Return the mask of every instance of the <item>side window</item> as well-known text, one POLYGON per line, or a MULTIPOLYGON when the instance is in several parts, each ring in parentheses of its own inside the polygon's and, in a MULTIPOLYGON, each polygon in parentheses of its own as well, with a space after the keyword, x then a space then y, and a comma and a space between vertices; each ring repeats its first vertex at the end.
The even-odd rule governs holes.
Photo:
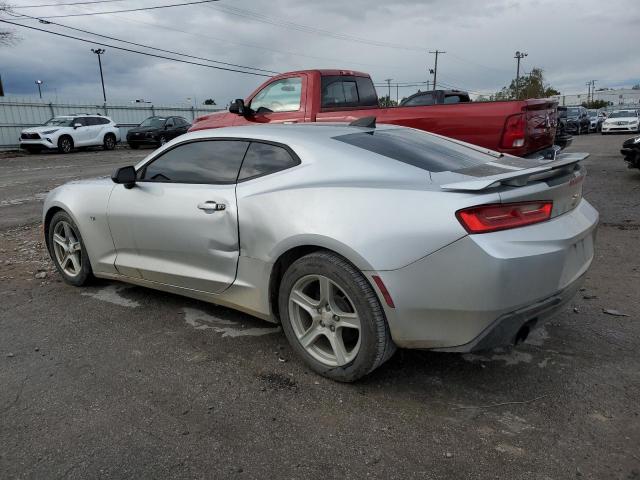
POLYGON ((413 98, 409 100, 404 104, 407 106, 426 106, 435 104, 434 97, 431 93, 427 93, 418 95, 413 98))
POLYGON ((97 117, 88 117, 87 120, 89 126, 94 126, 102 124, 101 120, 102 120, 101 118, 97 117))
POLYGON ((448 95, 450 96, 445 96, 444 100, 444 104, 451 104, 460 103, 461 101, 461 99, 459 95, 448 95))
POLYGON ((285 148, 274 145, 255 142, 252 142, 247 151, 238 179, 240 181, 275 172, 297 165, 299 161, 293 157, 285 148))
POLYGON ((110 123, 110 120, 106 118, 102 117, 98 118, 97 118, 99 126, 100 125, 105 125, 110 123))
POLYGON ((165 124, 165 127, 168 128, 172 128, 175 126, 175 122, 173 117, 169 117, 171 118, 168 118, 165 124))
POLYGON ((235 183, 249 142, 232 140, 207 140, 182 144, 162 154, 138 172, 140 180, 147 181, 169 183, 222 184, 235 183))
POLYGON ((378 99, 376 91, 371 78, 367 77, 356 77, 356 81, 358 90, 359 100, 359 106, 378 106, 378 99))
POLYGON ((86 126, 88 125, 86 117, 78 117, 73 120, 72 125, 73 126, 77 124, 79 124, 82 126, 86 126))
POLYGON ((259 113, 268 112, 285 112, 296 111, 300 109, 302 79, 299 77, 293 77, 279 80, 272 83, 263 88, 252 100, 250 105, 251 109, 259 113))

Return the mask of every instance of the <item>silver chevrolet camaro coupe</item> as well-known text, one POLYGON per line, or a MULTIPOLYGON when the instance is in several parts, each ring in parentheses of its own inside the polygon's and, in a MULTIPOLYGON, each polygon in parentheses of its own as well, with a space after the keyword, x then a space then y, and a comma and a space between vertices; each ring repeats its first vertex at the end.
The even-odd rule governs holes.
POLYGON ((111 177, 72 182, 53 190, 45 201, 43 218, 46 242, 53 262, 66 282, 80 287, 95 277, 118 280, 228 306, 269 321, 281 323, 290 344, 314 371, 340 381, 354 381, 378 367, 399 347, 468 352, 516 343, 573 297, 592 261, 598 213, 581 195, 586 170, 579 163, 587 154, 559 154, 550 160, 518 158, 413 129, 387 125, 305 124, 236 127, 199 131, 180 136, 149 155, 137 165, 120 168, 111 177))

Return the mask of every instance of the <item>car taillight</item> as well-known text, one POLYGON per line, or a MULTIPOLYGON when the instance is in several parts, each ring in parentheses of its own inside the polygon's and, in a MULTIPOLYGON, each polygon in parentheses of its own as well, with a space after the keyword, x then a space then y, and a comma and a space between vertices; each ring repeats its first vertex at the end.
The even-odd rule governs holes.
POLYGON ((526 131, 526 118, 524 113, 513 115, 506 119, 505 125, 501 141, 501 147, 507 149, 522 147, 525 143, 526 131))
POLYGON ((471 234, 485 233, 520 227, 545 221, 549 219, 551 215, 553 205, 553 201, 536 201, 534 202, 528 202, 484 205, 463 209, 456 212, 456 216, 464 228, 471 234))

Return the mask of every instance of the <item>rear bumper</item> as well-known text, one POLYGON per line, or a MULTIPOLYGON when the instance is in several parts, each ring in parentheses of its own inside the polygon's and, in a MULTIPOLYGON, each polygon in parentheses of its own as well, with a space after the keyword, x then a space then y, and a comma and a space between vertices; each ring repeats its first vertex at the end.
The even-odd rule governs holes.
POLYGON ((395 308, 384 306, 393 339, 399 347, 461 351, 465 352, 511 344, 521 327, 532 320, 545 321, 560 309, 573 295, 578 288, 593 259, 595 235, 599 213, 583 199, 575 209, 546 222, 517 229, 478 235, 468 235, 445 247, 401 269, 374 273, 381 277, 395 304, 395 308))

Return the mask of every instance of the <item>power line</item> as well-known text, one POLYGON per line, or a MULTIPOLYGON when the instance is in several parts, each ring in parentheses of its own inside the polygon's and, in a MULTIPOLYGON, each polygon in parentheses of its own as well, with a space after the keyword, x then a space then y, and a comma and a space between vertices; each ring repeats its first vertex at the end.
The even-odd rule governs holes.
POLYGON ((63 18, 72 17, 89 16, 129 12, 143 11, 175 7, 192 5, 209 3, 214 2, 220 0, 199 0, 197 1, 174 4, 154 6, 148 7, 143 7, 132 9, 114 10, 110 11, 92 12, 73 14, 59 15, 45 16, 41 17, 47 19, 56 18, 63 18))
POLYGON ((51 21, 38 19, 38 18, 23 14, 16 14, 18 15, 8 13, 14 17, 19 16, 38 20, 42 23, 55 25, 72 30, 124 43, 141 47, 172 54, 209 62, 246 69, 260 71, 273 74, 279 74, 280 72, 253 67, 214 60, 204 57, 200 57, 178 52, 129 41, 106 35, 101 34, 51 21))
POLYGON ((54 35, 80 41, 91 44, 104 46, 115 49, 143 55, 173 61, 220 70, 246 74, 250 75, 266 77, 270 77, 271 75, 234 69, 184 60, 146 52, 131 49, 95 41, 51 31, 6 20, 0 18, 0 22, 9 24, 54 35))
POLYGON ((79 5, 96 4, 117 2, 122 1, 127 1, 125 0, 94 0, 90 1, 85 1, 69 3, 64 3, 42 4, 35 5, 17 6, 11 6, 11 10, 20 9, 34 8, 45 7, 49 7, 68 6, 79 5))
POLYGON ((225 13, 272 25, 295 30, 310 34, 314 34, 331 37, 341 40, 383 47, 415 51, 424 51, 424 47, 411 46, 393 43, 378 41, 317 28, 308 25, 300 24, 268 16, 254 11, 226 5, 207 5, 208 8, 225 12, 225 13))

